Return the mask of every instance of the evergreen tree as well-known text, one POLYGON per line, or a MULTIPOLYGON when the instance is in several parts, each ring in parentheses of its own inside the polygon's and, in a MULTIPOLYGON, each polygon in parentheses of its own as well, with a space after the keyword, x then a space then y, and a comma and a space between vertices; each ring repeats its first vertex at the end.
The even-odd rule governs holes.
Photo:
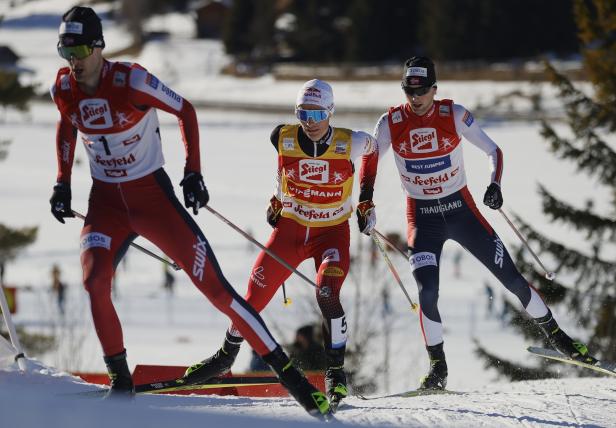
POLYGON ((397 64, 403 60, 417 54, 419 50, 417 28, 419 0, 401 2, 396 0, 383 0, 379 2, 368 0, 354 0, 350 6, 348 13, 351 24, 348 33, 346 59, 357 62, 391 61, 397 64))
POLYGON ((0 70, 0 105, 5 109, 9 107, 15 108, 21 111, 27 111, 28 107, 28 101, 35 95, 34 86, 27 85, 23 85, 19 82, 18 75, 12 72, 8 72, 0 70))
MULTIPOLYGON (((0 271, 3 277, 6 263, 16 257, 19 251, 36 240, 37 227, 29 227, 18 229, 11 229, 0 222, 0 271)), ((35 95, 33 86, 25 86, 20 83, 18 77, 15 73, 11 73, 0 71, 0 104, 5 108, 15 108, 21 111, 27 111, 29 100, 35 95)), ((7 156, 7 148, 10 142, 7 140, 0 140, 0 160, 4 160, 7 156)), ((0 277, 0 282, 4 278, 0 277)))
POLYGON ((311 62, 341 62, 345 57, 349 28, 352 24, 346 15, 352 0, 304 0, 292 2, 288 11, 296 17, 295 28, 284 36, 289 47, 296 53, 296 60, 311 62))
MULTIPOLYGON (((613 148, 616 129, 616 3, 612 0, 576 0, 574 4, 585 69, 594 91, 592 96, 586 94, 547 63, 547 70, 559 91, 559 96, 566 110, 566 122, 569 128, 567 137, 556 131, 550 122, 543 121, 541 133, 557 158, 575 163, 579 171, 590 177, 597 186, 604 186, 611 198, 609 211, 601 214, 595 209, 593 201, 588 199, 582 207, 579 201, 564 201, 541 185, 539 189, 544 212, 549 221, 568 226, 583 234, 589 249, 579 245, 572 247, 554 240, 517 218, 521 230, 533 246, 540 249, 540 253, 556 263, 557 280, 552 282, 545 279, 533 263, 525 258, 522 251, 518 251, 518 265, 552 306, 566 306, 568 317, 574 319, 586 333, 582 339, 596 357, 616 361, 616 261, 614 254, 616 239, 616 153, 613 148)), ((527 327, 526 334, 531 334, 527 327)))

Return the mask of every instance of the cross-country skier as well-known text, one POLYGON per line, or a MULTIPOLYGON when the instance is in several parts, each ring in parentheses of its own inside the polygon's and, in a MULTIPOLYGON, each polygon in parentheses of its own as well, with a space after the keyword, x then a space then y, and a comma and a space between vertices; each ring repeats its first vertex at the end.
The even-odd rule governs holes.
MULTIPOLYGON (((448 372, 443 347, 443 329, 438 308, 440 254, 444 243, 448 238, 457 241, 480 261, 519 299, 526 311, 546 335, 552 345, 560 352, 572 358, 592 362, 586 346, 573 340, 559 328, 550 311, 538 293, 518 271, 499 237, 477 208, 467 187, 462 150, 462 136, 488 156, 491 173, 490 182, 483 199, 484 204, 495 210, 502 206, 501 179, 503 168, 503 156, 501 150, 479 126, 470 111, 450 100, 435 100, 437 85, 434 63, 427 57, 413 57, 405 62, 402 86, 407 102, 389 109, 376 124, 375 133, 377 148, 376 153, 363 159, 360 174, 360 204, 371 204, 379 160, 391 146, 402 185, 407 195, 407 236, 412 273, 418 285, 420 306, 420 323, 430 361, 429 373, 421 380, 420 388, 445 389, 448 372)), ((357 211, 360 227, 365 220, 363 212, 357 211)))
POLYGON ((185 208, 192 208, 194 214, 208 203, 209 196, 201 174, 198 125, 195 111, 192 105, 140 65, 107 61, 101 54, 105 46, 100 19, 90 7, 72 7, 63 17, 59 32, 58 52, 70 65, 60 69, 51 88, 51 95, 60 113, 56 139, 58 170, 57 181, 50 201, 52 214, 63 224, 65 217, 74 217, 71 208, 71 172, 77 136, 82 141, 89 158, 93 181, 85 224, 81 233, 81 258, 84 285, 89 294, 94 325, 101 344, 110 378, 110 395, 134 394, 134 388, 127 362, 121 326, 111 298, 111 283, 114 270, 133 239, 140 235, 157 245, 185 271, 196 286, 218 309, 227 315, 250 344, 277 373, 282 383, 307 411, 318 416, 330 412, 326 396, 312 386, 300 372, 289 364, 289 359, 277 343, 256 311, 237 294, 225 278, 203 233, 175 196, 172 183, 163 169, 163 157, 156 108, 177 116, 186 152, 184 176, 182 183, 185 208))
MULTIPOLYGON (((351 197, 355 162, 361 155, 373 153, 374 147, 373 136, 364 132, 330 126, 330 119, 334 111, 334 100, 331 85, 315 78, 305 83, 297 95, 295 110, 299 123, 275 127, 269 139, 278 153, 278 163, 275 192, 267 209, 267 221, 274 228, 266 247, 293 267, 297 267, 303 260, 312 259, 317 270, 315 295, 323 316, 324 344, 327 368, 325 373, 326 393, 334 406, 348 394, 345 373, 343 368, 348 331, 348 327, 340 300, 340 291, 349 268, 349 243, 350 236, 348 218, 353 214, 351 197)), ((248 285, 246 300, 259 312, 269 303, 276 291, 292 272, 265 252, 261 252, 254 263, 248 285)), ((243 339, 234 322, 229 328, 222 346, 213 356, 189 369, 186 375, 188 379, 198 378, 203 380, 228 372, 236 357, 243 339)), ((371 229, 376 221, 374 210, 366 213, 366 230, 371 229)))

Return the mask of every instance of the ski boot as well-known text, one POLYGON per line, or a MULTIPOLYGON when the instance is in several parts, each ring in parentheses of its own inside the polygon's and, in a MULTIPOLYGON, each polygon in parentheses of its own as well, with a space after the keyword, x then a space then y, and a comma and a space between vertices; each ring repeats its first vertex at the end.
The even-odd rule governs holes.
POLYGON ((125 349, 123 352, 110 356, 105 356, 104 359, 110 380, 110 388, 105 398, 132 397, 135 395, 135 391, 132 377, 127 364, 126 355, 127 355, 125 349))
POLYGON ((430 360, 430 368, 428 374, 421 379, 419 389, 424 390, 430 389, 433 390, 444 390, 446 386, 448 373, 447 366, 443 349, 443 341, 440 344, 426 347, 430 360))
POLYGON ((588 350, 585 344, 575 341, 566 334, 558 325, 554 319, 550 310, 548 312, 546 316, 534 320, 537 325, 543 332, 546 336, 551 346, 560 353, 574 360, 590 364, 594 364, 598 361, 589 354, 588 350))
POLYGON ((336 411, 342 399, 346 398, 348 395, 346 376, 343 367, 329 367, 325 373, 325 388, 332 412, 336 411))
POLYGON ((212 378, 223 375, 229 372, 238 354, 243 338, 230 335, 227 331, 225 340, 221 348, 212 356, 204 360, 189 367, 182 378, 188 385, 197 384, 203 384, 212 378))
POLYGON ((291 362, 279 345, 275 350, 263 357, 264 361, 269 364, 277 375, 281 383, 297 401, 310 415, 323 420, 331 420, 331 410, 326 395, 313 386, 307 379, 291 362))
POLYGON ((342 399, 346 398, 348 394, 346 375, 344 371, 344 361, 346 349, 346 345, 336 348, 331 347, 331 340, 328 327, 324 325, 324 346, 328 368, 325 372, 325 391, 329 401, 332 412, 336 411, 342 399))

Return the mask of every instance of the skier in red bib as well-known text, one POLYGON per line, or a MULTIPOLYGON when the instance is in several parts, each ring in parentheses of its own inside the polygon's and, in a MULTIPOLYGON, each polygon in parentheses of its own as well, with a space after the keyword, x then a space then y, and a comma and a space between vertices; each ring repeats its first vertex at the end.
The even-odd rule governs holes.
MULTIPOLYGON (((340 291, 349 268, 349 242, 350 236, 348 219, 353 213, 351 197, 355 162, 360 156, 374 152, 374 141, 372 136, 364 132, 330 126, 330 118, 334 111, 334 101, 331 86, 323 81, 315 79, 305 83, 298 93, 295 110, 299 123, 290 125, 278 125, 271 134, 270 140, 278 154, 277 185, 267 210, 267 221, 274 229, 266 247, 293 267, 297 267, 303 260, 312 259, 316 270, 316 298, 323 316, 324 345, 326 356, 326 394, 335 407, 348 393, 343 365, 348 333, 348 327, 340 300, 340 291)), ((266 253, 262 251, 253 265, 245 299, 259 312, 268 304, 277 290, 292 272, 266 253)), ((186 377, 204 380, 228 371, 236 358, 243 336, 234 323, 228 330, 222 347, 212 356, 190 369, 186 377)), ((365 227, 370 229, 376 221, 374 209, 368 215, 369 220, 365 227)))
MULTIPOLYGON (((488 155, 490 170, 490 182, 483 199, 484 204, 494 210, 502 207, 501 179, 503 168, 503 156, 501 150, 479 126, 470 111, 451 100, 434 100, 437 89, 435 66, 427 57, 414 57, 406 61, 402 85, 408 103, 391 108, 379 120, 375 129, 377 149, 375 154, 364 157, 360 174, 360 205, 373 206, 372 198, 379 160, 391 146, 402 185, 407 195, 407 237, 411 269, 419 290, 421 328, 430 360, 430 372, 422 379, 420 388, 445 389, 448 371, 443 346, 443 329, 437 305, 439 289, 439 265, 443 244, 448 238, 457 241, 487 267, 520 301, 526 311, 547 336, 551 344, 560 352, 572 358, 592 362, 585 345, 574 341, 559 328, 550 311, 538 293, 518 271, 499 237, 477 208, 467 187, 462 148, 462 137, 488 155)), ((360 221, 364 214, 358 210, 360 221)))
POLYGON ((272 336, 258 313, 238 295, 223 275, 209 244, 199 227, 175 196, 172 183, 163 169, 164 162, 161 145, 161 135, 156 110, 160 109, 178 117, 186 154, 184 177, 180 184, 183 188, 184 204, 195 214, 208 203, 209 197, 201 172, 198 125, 195 110, 191 104, 138 64, 111 62, 103 58, 102 50, 105 46, 100 19, 92 9, 85 7, 74 7, 64 14, 59 33, 58 52, 70 65, 59 70, 51 89, 51 95, 60 113, 56 138, 58 169, 57 181, 50 201, 52 214, 63 224, 65 217, 74 217, 71 208, 71 172, 77 139, 81 140, 88 155, 93 182, 86 219, 81 235, 81 260, 84 286, 89 294, 94 325, 102 347, 111 382, 110 395, 134 394, 134 387, 127 363, 121 325, 111 298, 111 282, 114 271, 132 240, 141 235, 157 245, 185 271, 196 286, 218 309, 227 315, 250 344, 276 372, 284 385, 306 410, 317 416, 330 413, 326 397, 309 383, 303 375, 289 364, 289 359, 272 336))

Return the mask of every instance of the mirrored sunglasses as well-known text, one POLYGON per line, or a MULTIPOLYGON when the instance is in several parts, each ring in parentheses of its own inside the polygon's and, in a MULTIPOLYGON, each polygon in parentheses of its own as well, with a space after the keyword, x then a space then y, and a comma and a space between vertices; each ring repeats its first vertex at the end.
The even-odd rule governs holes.
POLYGON ((432 86, 425 86, 414 88, 406 86, 403 86, 403 89, 406 94, 412 96, 422 96, 427 94, 432 88, 432 86))
POLYGON ((296 109, 296 116, 300 121, 307 122, 311 120, 316 123, 325 120, 329 117, 329 110, 312 110, 296 109))
POLYGON ((84 59, 91 55, 93 51, 93 48, 87 45, 83 45, 71 46, 70 47, 58 45, 57 48, 59 55, 63 58, 67 60, 74 58, 79 60, 84 59))

